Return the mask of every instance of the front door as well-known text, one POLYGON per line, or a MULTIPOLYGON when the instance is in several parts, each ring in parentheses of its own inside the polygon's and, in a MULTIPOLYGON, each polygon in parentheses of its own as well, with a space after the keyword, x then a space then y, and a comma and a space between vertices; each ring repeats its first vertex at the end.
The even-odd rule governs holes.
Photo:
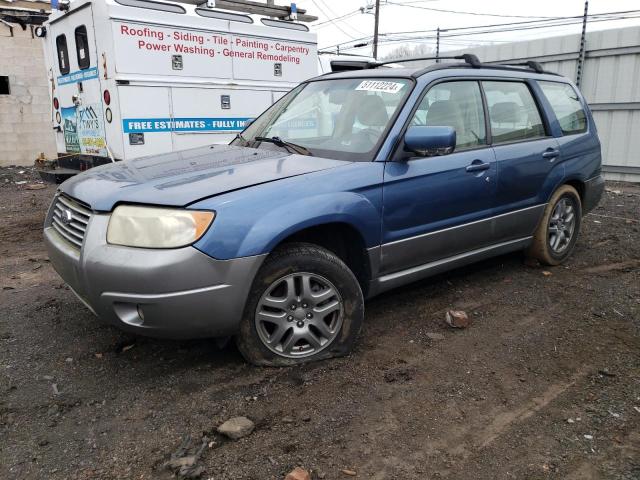
POLYGON ((475 81, 453 81, 434 85, 424 96, 411 122, 412 125, 451 126, 456 130, 457 143, 454 153, 441 156, 411 158, 387 163, 385 167, 381 273, 385 274, 428 263, 489 245, 492 241, 491 215, 496 180, 496 164, 493 150, 487 143, 484 110, 479 84, 475 81))

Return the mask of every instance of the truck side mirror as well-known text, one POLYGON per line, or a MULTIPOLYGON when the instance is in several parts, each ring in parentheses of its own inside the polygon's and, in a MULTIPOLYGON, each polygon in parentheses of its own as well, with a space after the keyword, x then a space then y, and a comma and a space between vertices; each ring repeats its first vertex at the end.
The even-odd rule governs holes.
POLYGON ((404 137, 404 150, 423 157, 451 154, 454 150, 456 145, 456 132, 451 126, 410 126, 407 130, 404 137))

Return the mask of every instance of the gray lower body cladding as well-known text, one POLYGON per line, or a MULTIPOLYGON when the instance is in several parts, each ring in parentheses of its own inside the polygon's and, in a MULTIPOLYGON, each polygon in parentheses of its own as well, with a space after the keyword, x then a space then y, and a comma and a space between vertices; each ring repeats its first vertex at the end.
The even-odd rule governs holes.
POLYGON ((237 332, 251 283, 265 256, 244 257, 231 260, 216 260, 192 247, 163 250, 154 250, 110 245, 106 243, 106 232, 109 215, 92 215, 81 251, 72 246, 51 227, 45 228, 44 239, 52 265, 79 298, 101 319, 124 330, 154 337, 187 338, 226 336, 237 332))
POLYGON ((386 274, 412 267, 436 261, 470 251, 513 240, 531 236, 544 210, 546 204, 540 204, 534 206, 481 220, 381 245, 381 274, 386 274))
POLYGON ((546 204, 540 204, 512 212, 386 244, 369 250, 369 257, 378 273, 371 282, 368 295, 370 297, 405 284, 484 259, 522 249, 529 245, 534 231, 543 213, 546 204))
POLYGON ((599 175, 586 181, 585 183, 582 201, 582 211, 583 215, 594 209, 599 203, 605 188, 605 181, 603 176, 599 175))

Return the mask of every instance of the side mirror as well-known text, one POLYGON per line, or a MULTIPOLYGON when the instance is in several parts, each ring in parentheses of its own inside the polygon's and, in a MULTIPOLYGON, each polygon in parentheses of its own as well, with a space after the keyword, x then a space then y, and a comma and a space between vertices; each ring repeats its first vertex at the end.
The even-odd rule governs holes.
POLYGON ((424 157, 450 154, 454 151, 456 144, 456 132, 452 127, 446 126, 410 126, 407 130, 404 137, 404 150, 424 157))

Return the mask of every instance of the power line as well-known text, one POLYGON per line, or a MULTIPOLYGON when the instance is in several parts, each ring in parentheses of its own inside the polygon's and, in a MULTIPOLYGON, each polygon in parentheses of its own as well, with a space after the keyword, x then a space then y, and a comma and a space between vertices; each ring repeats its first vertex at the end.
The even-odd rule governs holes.
MULTIPOLYGON (((504 27, 508 27, 516 25, 525 25, 533 24, 538 25, 542 28, 547 24, 551 25, 554 22, 578 19, 582 21, 583 15, 577 16, 557 17, 553 19, 541 20, 531 20, 527 21, 503 23, 472 26, 463 27, 441 28, 441 31, 467 30, 481 28, 504 27)), ((608 12, 589 15, 589 19, 595 19, 607 16, 612 16, 628 14, 636 14, 640 12, 640 10, 626 10, 628 11, 608 12)), ((419 30, 395 32, 393 34, 419 33, 426 32, 435 32, 436 28, 429 30, 419 30)))
MULTIPOLYGON (((562 26, 580 24, 580 21, 573 21, 562 24, 554 25, 547 27, 524 27, 512 29, 506 29, 487 31, 452 34, 441 38, 447 39, 453 37, 460 37, 469 35, 506 32, 513 31, 529 30, 536 28, 552 28, 556 26, 562 26)), ((435 40, 435 35, 428 36, 422 36, 398 38, 390 38, 378 41, 380 43, 388 44, 399 43, 422 43, 426 40, 435 40)), ((630 17, 622 17, 610 19, 600 19, 592 20, 591 23, 607 21, 611 21, 640 18, 640 15, 636 16, 630 17)), ((343 48, 343 50, 351 50, 368 47, 369 43, 367 43, 351 47, 343 48)))
POLYGON ((513 15, 503 14, 497 14, 474 12, 449 10, 436 8, 413 5, 406 3, 402 3, 387 1, 386 4, 410 8, 433 11, 438 12, 447 13, 468 15, 479 16, 485 16, 507 18, 526 18, 549 19, 559 18, 558 17, 538 16, 513 15))
MULTIPOLYGON (((327 15, 326 13, 315 0, 311 0, 312 2, 316 7, 324 16, 329 18, 331 23, 339 30, 353 40, 355 40, 355 36, 354 35, 349 33, 342 28, 335 20, 336 19, 331 19, 330 15, 327 15)), ((358 32, 356 33, 362 34, 362 32, 358 32)))
POLYGON ((328 19, 319 23, 313 24, 311 25, 315 28, 317 28, 328 24, 332 24, 334 22, 343 20, 351 17, 355 15, 356 14, 361 13, 359 9, 354 11, 353 11, 337 17, 328 19))
MULTIPOLYGON (((550 28, 558 26, 570 25, 576 23, 581 23, 583 16, 558 17, 554 19, 540 20, 531 20, 527 21, 459 27, 440 29, 441 33, 473 30, 467 34, 485 34, 512 31, 526 30, 536 28, 550 28), (476 31, 479 29, 490 29, 492 30, 476 31), (500 27, 506 27, 504 30, 500 27)), ((638 17, 620 17, 620 15, 632 14, 633 15, 640 13, 640 10, 626 10, 628 11, 610 12, 589 15, 590 22, 603 21, 618 20, 638 17)), ((394 32, 379 35, 383 36, 420 33, 436 33, 436 29, 428 30, 417 30, 394 32)), ((353 39, 348 42, 343 42, 321 49, 324 50, 331 49, 355 42, 368 40, 372 37, 370 36, 353 39)), ((462 36, 462 33, 451 33, 443 36, 462 36)), ((410 38, 422 38, 420 37, 407 37, 410 38)))

